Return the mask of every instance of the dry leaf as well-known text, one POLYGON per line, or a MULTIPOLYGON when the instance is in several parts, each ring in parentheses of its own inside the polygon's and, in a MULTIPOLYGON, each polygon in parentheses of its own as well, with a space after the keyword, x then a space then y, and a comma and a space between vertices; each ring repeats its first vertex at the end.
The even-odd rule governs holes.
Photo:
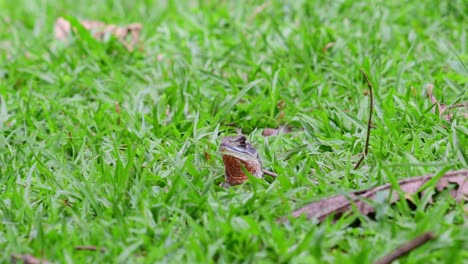
POLYGON ((271 136, 275 136, 279 134, 279 129, 269 128, 265 128, 262 133, 262 136, 266 136, 264 137, 271 136))
MULTIPOLYGON (((137 44, 142 27, 142 25, 138 23, 131 24, 125 27, 121 27, 111 24, 106 24, 99 21, 94 21, 84 20, 80 21, 84 28, 88 29, 96 39, 100 40, 104 40, 106 36, 111 35, 115 36, 127 49, 127 50, 132 51, 135 45, 137 44), (130 39, 127 41, 127 37, 130 39)), ((69 22, 60 16, 56 21, 54 29, 55 38, 59 40, 65 40, 71 33, 71 26, 69 22)))
MULTIPOLYGON (((441 117, 447 121, 450 122, 454 114, 450 113, 445 113, 446 111, 447 110, 455 108, 468 108, 468 102, 465 102, 449 106, 446 105, 438 102, 437 98, 434 96, 433 91, 434 86, 430 83, 427 87, 427 94, 431 101, 431 103, 436 105, 440 116, 441 117)), ((463 113, 464 118, 468 118, 468 113, 463 113)), ((435 110, 434 108, 430 111, 435 114, 435 110)))
POLYGON ((283 100, 279 100, 277 104, 277 108, 279 109, 283 109, 286 105, 286 102, 283 100))
MULTIPOLYGON (((325 220, 328 216, 333 215, 338 218, 350 210, 355 206, 361 213, 366 215, 374 211, 373 206, 364 200, 374 200, 377 196, 384 195, 390 204, 400 199, 399 195, 393 190, 391 184, 387 184, 381 186, 361 191, 353 192, 348 194, 335 196, 311 203, 293 212, 292 217, 298 217, 304 214, 308 219, 317 218, 320 223, 325 220)), ((462 170, 458 171, 453 171, 445 173, 438 181, 436 185, 436 190, 440 191, 444 189, 451 183, 457 184, 457 188, 451 191, 450 195, 458 201, 463 200, 467 200, 468 196, 468 170, 462 170)), ((435 175, 426 175, 407 179, 399 181, 400 188, 404 193, 411 194, 417 193, 425 183, 432 179, 435 175)))
POLYGON ((291 132, 291 128, 290 128, 286 126, 280 126, 280 127, 276 129, 274 128, 265 128, 262 133, 262 136, 268 137, 269 136, 275 136, 279 134, 286 134, 291 132))
POLYGON ((207 162, 210 162, 211 160, 211 156, 205 149, 204 154, 205 158, 207 162))
MULTIPOLYGON (((447 108, 447 106, 443 104, 440 104, 436 98, 433 93, 433 85, 431 84, 429 84, 427 88, 428 90, 428 96, 430 99, 432 104, 438 105, 437 106, 439 115, 447 121, 450 121, 452 117, 452 115, 450 114, 445 115, 443 114, 444 112, 447 108)), ((435 114, 435 109, 433 108, 431 112, 435 114)))
POLYGON ((327 51, 334 46, 335 43, 334 42, 330 42, 328 43, 323 47, 322 51, 325 52, 327 51))
POLYGON ((50 262, 42 259, 36 258, 31 255, 27 254, 21 255, 16 255, 16 254, 11 256, 11 263, 15 263, 34 264, 50 264, 50 262))

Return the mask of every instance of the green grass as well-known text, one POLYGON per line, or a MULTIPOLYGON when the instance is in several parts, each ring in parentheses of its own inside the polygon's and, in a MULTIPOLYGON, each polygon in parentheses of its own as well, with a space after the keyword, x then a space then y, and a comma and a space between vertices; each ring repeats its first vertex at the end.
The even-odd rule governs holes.
POLYGON ((371 263, 424 231, 433 231, 439 238, 412 252, 399 263, 461 263, 468 258, 468 238, 466 205, 456 203, 445 191, 429 205, 427 196, 416 200, 416 209, 412 210, 403 202, 391 207, 383 201, 377 202, 376 220, 361 216, 320 224, 300 218, 282 226, 275 220, 308 202, 337 193, 365 188, 407 177, 468 167, 468 123, 461 109, 456 110, 450 123, 431 112, 432 105, 426 96, 427 84, 432 83, 439 102, 453 104, 468 101, 468 9, 465 1, 237 1, 90 1, 14 1, 0 0, 0 233, 1 263, 8 262, 11 254, 30 254, 59 263, 325 263, 371 263), (229 189, 222 189, 224 169, 217 149, 222 137, 236 133, 240 128, 258 149, 265 166, 281 175, 276 180, 260 181, 229 189), (64 15, 122 25, 137 22, 144 24, 139 51, 130 54, 116 42, 97 43, 85 38, 66 45, 53 40, 53 25, 56 18, 64 15), (369 155, 357 171, 352 168, 364 146, 368 110, 368 98, 360 67, 368 73, 375 88, 375 108, 369 155), (292 125, 293 133, 266 138, 261 136, 262 128, 292 125), (89 245, 107 248, 105 253, 75 251, 74 246, 89 245), (362 222, 359 226, 349 226, 357 218, 362 222), (333 46, 324 52, 324 47, 332 42, 333 46))

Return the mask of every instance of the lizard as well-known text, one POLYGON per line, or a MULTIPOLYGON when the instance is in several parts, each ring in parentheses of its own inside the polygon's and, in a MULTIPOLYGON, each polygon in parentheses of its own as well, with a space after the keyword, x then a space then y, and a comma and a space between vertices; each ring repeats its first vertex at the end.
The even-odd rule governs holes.
POLYGON ((244 135, 239 135, 237 136, 229 136, 222 139, 219 149, 222 157, 225 168, 225 187, 241 184, 247 180, 248 178, 245 172, 246 171, 255 177, 262 178, 265 173, 266 174, 277 178, 277 174, 263 169, 257 150, 249 143, 244 135))

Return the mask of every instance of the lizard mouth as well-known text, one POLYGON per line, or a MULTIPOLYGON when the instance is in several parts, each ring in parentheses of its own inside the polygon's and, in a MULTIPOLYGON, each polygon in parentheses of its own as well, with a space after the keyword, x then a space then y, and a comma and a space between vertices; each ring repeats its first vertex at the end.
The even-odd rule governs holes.
POLYGON ((220 150, 221 155, 225 155, 230 156, 243 160, 250 160, 253 158, 252 155, 246 152, 245 149, 223 145, 221 145, 219 150, 220 150))

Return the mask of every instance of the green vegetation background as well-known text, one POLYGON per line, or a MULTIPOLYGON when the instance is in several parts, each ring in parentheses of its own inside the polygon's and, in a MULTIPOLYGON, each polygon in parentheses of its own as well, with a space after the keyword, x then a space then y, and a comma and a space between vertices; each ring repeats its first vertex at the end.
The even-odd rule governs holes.
POLYGON ((11 254, 29 254, 59 263, 215 263, 371 263, 405 242, 426 231, 433 231, 438 238, 411 253, 400 263, 461 263, 468 258, 468 239, 466 205, 458 204, 444 191, 429 205, 431 192, 415 200, 416 208, 412 210, 405 202, 390 206, 383 200, 376 200, 376 219, 359 216, 319 225, 305 219, 297 219, 285 225, 277 224, 275 220, 310 201, 336 193, 365 188, 407 177, 468 167, 466 148, 468 144, 466 110, 456 108, 449 123, 432 111, 432 104, 427 98, 427 84, 433 84, 435 96, 441 103, 454 104, 468 100, 468 5, 465 0, 442 1, 166 1, 52 1, 0 0, 0 234, 1 262, 8 262, 11 254), (224 189, 218 186, 223 180, 224 171, 217 149, 221 137, 235 133, 240 128, 258 149, 265 166, 281 175, 277 180, 267 182, 258 181, 236 188, 224 189), (53 40, 53 26, 57 17, 65 15, 120 25, 138 22, 143 24, 141 42, 135 52, 129 54, 115 39, 102 44, 82 35, 66 44, 53 40), (367 87, 359 71, 361 67, 368 73, 375 87, 375 108, 369 155, 359 170, 351 169, 364 145, 368 109, 367 87), (262 128, 292 125, 293 133, 266 138, 261 136, 262 128), (105 253, 76 251, 74 247, 83 245, 105 247, 105 253), (358 226, 350 226, 357 218, 362 223, 358 226))

